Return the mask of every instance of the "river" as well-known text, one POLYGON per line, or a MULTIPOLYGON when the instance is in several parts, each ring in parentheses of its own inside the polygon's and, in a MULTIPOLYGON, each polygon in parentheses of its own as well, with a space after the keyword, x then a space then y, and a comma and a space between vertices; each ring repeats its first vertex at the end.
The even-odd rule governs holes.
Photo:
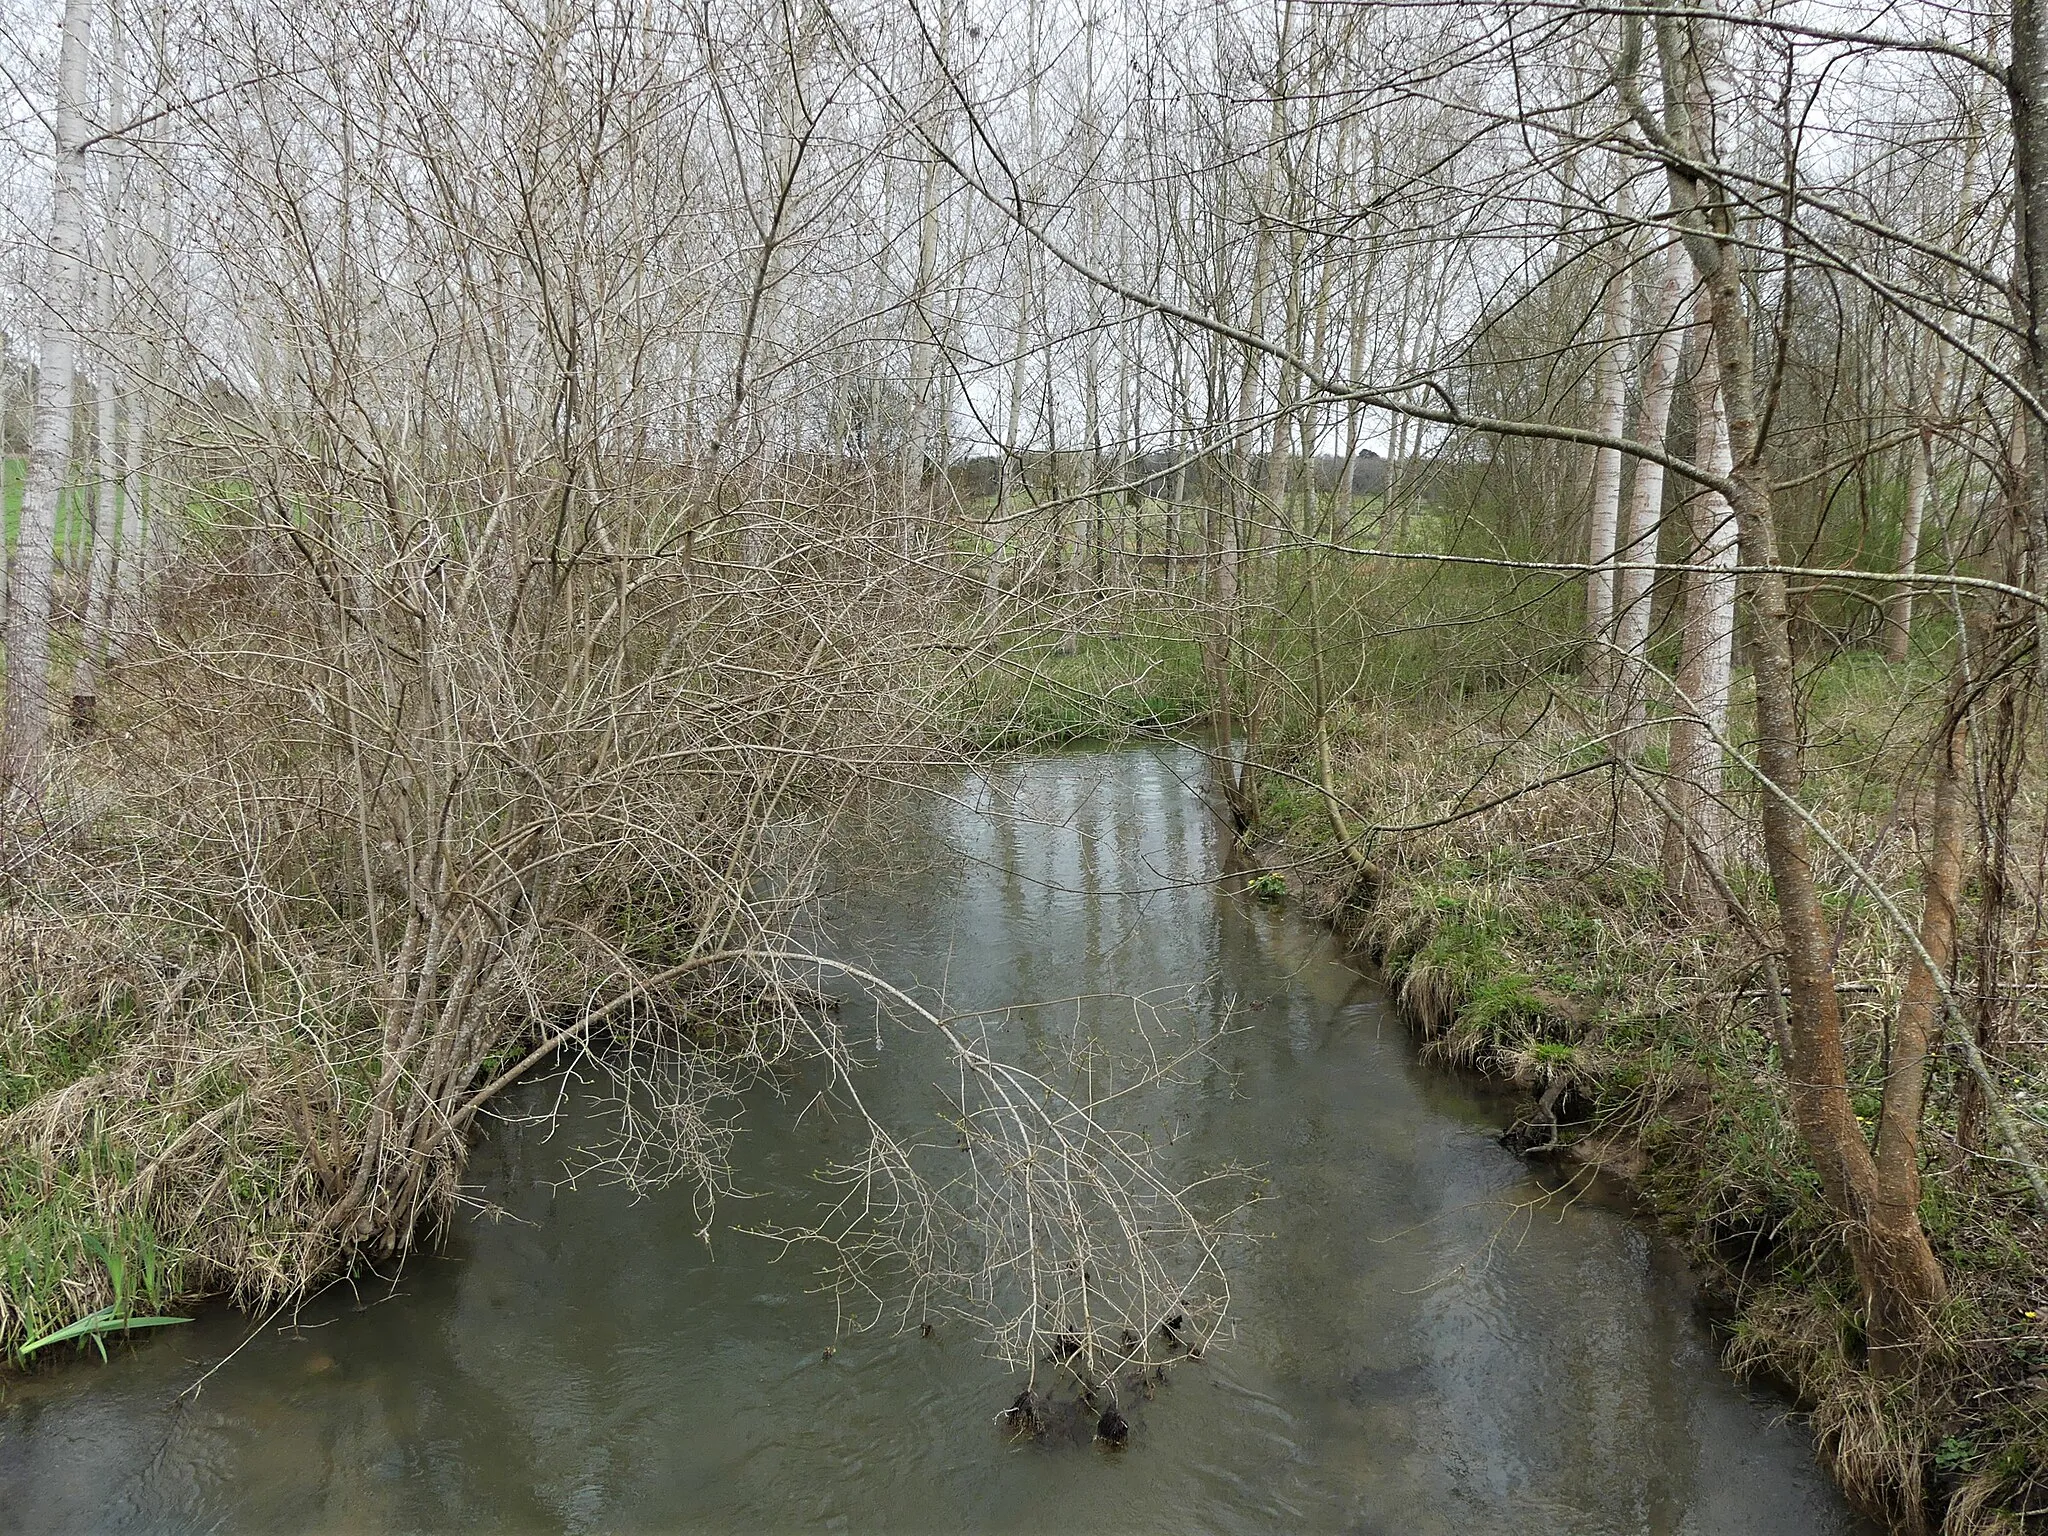
MULTIPOLYGON (((258 1327, 223 1308, 87 1363, 8 1383, 0 1407, 0 1530, 726 1530, 1518 1533, 1817 1533, 1863 1531, 1814 1463, 1809 1439, 1779 1401, 1746 1392, 1720 1371, 1679 1259, 1640 1223, 1592 1198, 1559 1199, 1493 1139, 1503 1111, 1482 1092, 1422 1065, 1382 992, 1315 926, 1278 908, 1217 893, 1218 836, 1194 786, 1201 760, 1164 748, 1041 758, 931 799, 929 816, 874 874, 846 879, 826 904, 826 943, 955 1010, 1090 993, 1180 994, 1239 1020, 1209 1069, 1176 1086, 1177 1158, 1253 1163, 1272 1197, 1253 1208, 1260 1237, 1235 1261, 1232 1337, 1133 1408, 1127 1449, 1013 1440, 993 1421, 1018 1384, 958 1326, 890 1334, 842 1332, 806 1261, 725 1229, 703 1242, 689 1193, 560 1186, 572 1133, 496 1128, 477 1150, 470 1174, 488 1205, 389 1285, 329 1293, 291 1320, 258 1327)), ((728 1225, 805 1207, 845 1125, 792 1099, 753 1106, 734 1164, 758 1200, 725 1204, 728 1225)), ((894 1117, 929 1120, 937 1102, 919 1040, 885 1051, 866 1097, 894 1117)), ((845 1016, 859 1028, 863 1000, 849 984, 845 1016)))

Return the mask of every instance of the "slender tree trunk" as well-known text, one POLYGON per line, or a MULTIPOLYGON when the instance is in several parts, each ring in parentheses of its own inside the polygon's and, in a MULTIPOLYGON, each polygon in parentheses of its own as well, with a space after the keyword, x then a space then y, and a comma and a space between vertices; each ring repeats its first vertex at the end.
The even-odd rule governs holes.
MULTIPOLYGON (((1629 502, 1626 542, 1619 552, 1622 569, 1617 572, 1616 667, 1612 713, 1622 732, 1618 749, 1629 759, 1639 759, 1647 743, 1646 721, 1649 690, 1648 643, 1652 619, 1652 571, 1625 567, 1654 564, 1658 556, 1665 477, 1662 463, 1645 459, 1636 462, 1629 502)), ((1656 328, 1642 368, 1637 440, 1655 448, 1664 445, 1684 337, 1681 314, 1693 273, 1682 246, 1674 245, 1665 252, 1653 303, 1652 322, 1656 328)))
MULTIPOLYGON (((1978 744, 1973 765, 1981 840, 1971 882, 1978 912, 1973 945, 1973 993, 1967 1027, 1981 1054, 2003 1050, 2018 1001, 2011 992, 2015 953, 2029 945, 2023 929, 2040 927, 2038 912, 2021 917, 2022 934, 2015 934, 2013 919, 2034 904, 2013 898, 2026 879, 2014 866, 2014 823, 2024 815, 2020 792, 2039 709, 2040 619, 2023 600, 2003 594, 1977 632, 1976 676, 1983 685, 1975 700, 1978 744)), ((2002 581, 2017 590, 2029 586, 2029 555, 2024 527, 2030 472, 2030 436, 2022 419, 2012 424, 2007 451, 2011 474, 1992 549, 2002 581)), ((1966 1154, 1981 1150, 1993 1108, 1977 1075, 1971 1072, 1959 1084, 1955 1122, 1956 1146, 1966 1154)))
POLYGON ((126 413, 122 473, 122 544, 108 603, 106 658, 109 666, 119 662, 138 623, 147 580, 150 545, 149 491, 144 469, 147 428, 147 398, 139 391, 131 395, 126 413))
MULTIPOLYGON (((1215 706, 1214 726, 1219 750, 1226 750, 1237 724, 1232 698, 1235 636, 1242 617, 1238 611, 1241 551, 1252 522, 1248 491, 1251 457, 1247 446, 1256 404, 1260 354, 1248 345, 1243 351, 1229 427, 1215 585, 1216 625, 1209 646, 1208 667, 1215 706)), ((1261 335, 1265 321, 1265 290, 1270 262, 1271 234, 1261 212, 1255 236, 1249 331, 1261 335)))
POLYGON ((58 98, 53 118, 55 157, 45 284, 49 305, 38 372, 34 426, 19 524, 14 590, 8 611, 5 716, 5 770, 9 783, 27 791, 38 769, 49 733, 49 666, 54 613, 53 566, 57 511, 71 460, 78 335, 84 271, 86 74, 93 0, 66 0, 63 15, 58 98))
POLYGON ((1186 448, 1177 444, 1170 449, 1182 460, 1176 467, 1169 489, 1169 500, 1164 519, 1163 536, 1166 586, 1170 590, 1178 590, 1182 549, 1182 509, 1186 500, 1187 481, 1186 448))
MULTIPOLYGON (((125 239, 127 155, 118 150, 108 168, 96 310, 102 337, 96 383, 97 502, 93 523, 89 570, 79 600, 79 649, 72 673, 70 716, 74 734, 89 735, 97 726, 99 678, 114 610, 114 586, 122 556, 123 522, 122 495, 123 415, 113 339, 118 335, 116 277, 126 271, 125 239)), ((115 123, 125 119, 119 6, 109 10, 107 115, 115 123)))
MULTIPOLYGON (((1294 478, 1292 459, 1298 391, 1297 371, 1283 362, 1278 367, 1275 389, 1275 405, 1254 542, 1261 555, 1261 577, 1270 588, 1276 574, 1270 567, 1289 527, 1287 507, 1294 478)), ((1302 306, 1298 256, 1300 245, 1298 237, 1292 242, 1285 293, 1282 305, 1282 339, 1287 350, 1298 355, 1301 350, 1302 306)))
MULTIPOLYGON (((1683 823, 1667 826, 1663 857, 1665 876, 1681 903, 1711 918, 1719 915, 1720 898, 1713 882, 1694 866, 1698 858, 1711 858, 1718 870, 1727 835, 1727 815, 1721 798, 1725 739, 1731 691, 1737 534, 1733 509, 1719 493, 1702 489, 1690 499, 1693 553, 1686 580, 1684 622, 1669 758, 1672 806, 1683 823)), ((1697 461, 1712 473, 1727 476, 1732 468, 1723 391, 1702 301, 1702 322, 1695 329, 1699 364, 1694 383, 1697 461)))
POLYGON ((1017 299, 1004 437, 998 472, 988 598, 991 603, 999 600, 1005 590, 1016 514, 1014 504, 1022 448, 1021 433, 1023 398, 1027 382, 1026 360, 1028 347, 1029 301, 1031 277, 1027 251, 1017 299))
MULTIPOLYGON (((94 508, 89 562, 78 598, 78 651, 72 668, 70 714, 73 733, 89 735, 97 726, 99 670, 106 643, 106 619, 120 550, 122 419, 111 359, 102 359, 96 380, 94 508)), ((106 325, 111 305, 111 280, 104 271, 100 277, 102 323, 106 325)))
MULTIPOLYGON (((1918 441, 1909 447, 1907 488, 1898 559, 1899 572, 1906 577, 1915 572, 1922 541, 1927 496, 1935 477, 1935 429, 1947 400, 1949 355, 1943 344, 1925 336, 1908 348, 1908 364, 1916 361, 1923 346, 1932 353, 1925 384, 1909 376, 1908 399, 1919 396, 1914 415, 1918 441)), ((1976 186, 1984 139, 1982 120, 1985 103, 1975 100, 1967 111, 1960 185, 1950 239, 1959 250, 1966 243, 1968 226, 1977 208, 1976 186)), ((1884 646, 1888 661, 1903 663, 1910 652, 1915 593, 1911 583, 1902 583, 1886 605, 1884 646)))
MULTIPOLYGON (((1924 423, 1907 449, 1907 479, 1897 568, 1902 576, 1911 576, 1916 568, 1929 486, 1933 436, 1924 423)), ((1885 653, 1889 661, 1902 664, 1909 654, 1914 592, 1910 583, 1903 583, 1890 597, 1885 608, 1885 653)))
MULTIPOLYGON (((899 553, 908 561, 915 554, 920 528, 930 515, 924 487, 927 454, 931 437, 940 330, 933 313, 937 273, 942 162, 936 152, 927 152, 919 185, 918 262, 911 306, 915 337, 911 349, 907 427, 901 469, 899 553)), ((951 16, 949 11, 941 19, 938 46, 943 58, 951 16)))
POLYGON ((1089 335, 1085 345, 1082 386, 1084 418, 1083 429, 1087 499, 1085 515, 1077 511, 1077 542, 1088 544, 1092 594, 1099 598, 1107 582, 1107 511, 1103 492, 1102 383, 1099 344, 1101 320, 1099 295, 1091 295, 1089 335))
MULTIPOLYGON (((123 556, 116 567, 108 627, 107 663, 118 664, 139 625, 158 539, 151 512, 152 489, 146 467, 151 407, 150 389, 160 372, 161 339, 156 329, 165 214, 161 186, 146 161, 130 167, 126 190, 137 211, 128 226, 134 249, 131 261, 139 379, 127 402, 122 472, 123 556)), ((505 583, 508 593, 517 585, 508 571, 505 583)))
MULTIPOLYGON (((1603 689, 1614 672, 1609 653, 1615 608, 1615 554, 1623 468, 1620 451, 1603 446, 1595 450, 1590 490, 1588 563, 1596 568, 1588 574, 1586 604, 1587 680, 1594 689, 1603 689)), ((1600 348, 1595 371, 1597 399, 1594 428, 1608 437, 1620 437, 1625 423, 1628 348, 1632 328, 1632 280, 1628 241, 1624 235, 1618 245, 1618 255, 1602 299, 1600 348)), ((1615 194, 1615 212, 1625 227, 1629 213, 1626 179, 1615 194)))
MULTIPOLYGON (((1015 531, 1015 493, 1021 472, 1023 402, 1027 386, 1034 287, 1034 247, 1027 241, 1019 248, 1004 438, 999 466, 988 602, 999 602, 1010 580, 1009 572, 1015 531)), ((1027 189, 1035 199, 1040 151, 1040 78, 1037 6, 1027 5, 1030 51, 1026 89, 1027 189)))
MULTIPOLYGON (((1871 1218, 1871 1240, 1896 1268, 1918 1264, 1920 1183, 1919 1160, 1921 1123, 1930 1055, 1942 1014, 1938 977, 1948 969, 1953 956, 1968 793, 1966 760, 1967 698, 1959 684, 1937 734, 1933 801, 1926 831, 1927 843, 1919 940, 1935 970, 1915 958, 1910 967, 1892 1035, 1876 1145, 1877 1190, 1871 1218)), ((1945 1283, 1936 1269, 1926 1296, 1879 1296, 1889 1313, 1872 1319, 1870 1360, 1873 1370, 1889 1374, 1911 1365, 1913 1345, 1925 1327, 1917 1309, 1944 1293, 1945 1283)))

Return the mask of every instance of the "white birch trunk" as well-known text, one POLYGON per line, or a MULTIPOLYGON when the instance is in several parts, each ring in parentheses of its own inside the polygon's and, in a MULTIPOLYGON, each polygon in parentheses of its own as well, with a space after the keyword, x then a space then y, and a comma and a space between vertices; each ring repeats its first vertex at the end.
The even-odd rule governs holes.
MULTIPOLYGON (((125 270, 124 221, 127 215, 127 153, 118 148, 108 168, 97 286, 96 314, 100 333, 96 387, 97 504, 94 512, 89 567, 79 601, 79 648, 72 675, 71 722, 74 732, 87 735, 97 724, 99 682, 113 610, 114 586, 122 556, 123 404, 117 378, 123 360, 114 355, 114 338, 119 334, 116 277, 125 270)), ((120 13, 117 5, 109 8, 107 48, 107 119, 116 125, 125 119, 120 13)))
MULTIPOLYGON (((106 638, 107 602, 111 595, 120 543, 122 416, 112 357, 101 355, 95 377, 95 484, 89 561, 78 599, 79 644, 71 679, 71 722, 74 733, 87 734, 96 726, 98 675, 106 638)), ((112 336, 113 286, 110 267, 114 254, 114 210, 110 200, 108 228, 103 239, 97 312, 103 336, 112 336)))
POLYGON ((1102 312, 1099 295, 1091 295, 1089 329, 1083 360, 1083 438, 1086 467, 1087 503, 1085 517, 1077 507, 1077 564, 1085 564, 1092 561, 1092 582, 1082 581, 1098 597, 1105 579, 1106 518, 1102 492, 1101 371, 1099 348, 1102 312))
POLYGON ((57 511, 71 460, 77 337, 82 290, 85 210, 85 89, 93 0, 65 0, 56 102, 53 118, 55 146, 50 231, 45 281, 49 304, 40 356, 28 471, 19 523, 14 592, 8 609, 4 748, 7 779, 18 791, 27 789, 41 762, 49 732, 49 668, 54 607, 53 566, 57 511))
MULTIPOLYGON (((931 435, 940 328, 932 313, 938 258, 941 160, 935 151, 925 156, 921 180, 918 231, 918 263, 912 299, 912 314, 916 335, 911 351, 906 438, 901 467, 901 496, 900 552, 905 561, 915 557, 919 525, 928 513, 924 495, 926 456, 931 435)), ((940 18, 937 48, 942 63, 946 59, 951 20, 950 12, 940 18)), ((931 127, 935 135, 942 131, 935 111, 931 127)))
POLYGON ((146 397, 139 392, 131 395, 126 413, 121 482, 122 495, 121 548, 109 597, 105 658, 109 666, 119 661, 139 620, 146 583, 149 539, 148 487, 144 471, 147 425, 146 397))
POLYGON ((136 210, 129 226, 134 245, 131 261, 139 377, 127 405, 122 473, 123 526, 122 557, 116 566, 112 607, 108 630, 108 663, 119 662, 140 622, 158 536, 152 517, 152 491, 146 470, 150 413, 149 389, 158 375, 162 341, 156 329, 159 308, 157 290, 162 268, 164 207, 161 187, 143 161, 138 175, 132 170, 126 189, 136 210))
POLYGON ((1028 249, 1021 263, 1015 317, 1005 425, 994 512, 994 536, 987 600, 992 604, 1000 600, 1006 588, 1013 532, 1015 489, 1019 471, 1023 400, 1027 384, 1027 360, 1032 274, 1028 249))
MULTIPOLYGON (((1647 655, 1652 616, 1650 595, 1653 571, 1628 567, 1654 565, 1658 552, 1665 478, 1663 463, 1638 459, 1630 494, 1625 544, 1619 549, 1616 577, 1615 689, 1611 712, 1622 730, 1620 749, 1629 758, 1639 757, 1644 748, 1648 690, 1647 655)), ((1636 439, 1649 447, 1663 447, 1677 376, 1684 333, 1681 313, 1692 275, 1690 263, 1682 247, 1674 242, 1663 257, 1650 319, 1656 328, 1642 370, 1636 439)))
MULTIPOLYGON (((1897 568, 1901 576, 1911 576, 1916 570, 1923 535, 1925 511, 1930 484, 1934 480, 1935 428, 1949 400, 1949 353, 1943 343, 1923 337, 1908 352, 1909 365, 1920 355, 1928 356, 1927 379, 1915 416, 1917 440, 1908 450, 1906 495, 1897 568)), ((1977 203, 1976 185, 1983 140, 1973 108, 1965 138, 1965 153, 1951 239, 1960 246, 1977 203)), ((1888 661, 1902 664, 1909 656, 1915 593, 1911 584, 1902 584, 1886 602, 1884 647, 1888 661)), ((1917 392, 1910 387, 1919 381, 1909 378, 1909 399, 1917 392)))
MULTIPOLYGON (((1932 433, 1923 425, 1907 449, 1907 477, 1897 569, 1902 576, 1911 576, 1916 570, 1929 487, 1932 450, 1932 433)), ((1915 592, 1910 584, 1902 583, 1885 605, 1885 650, 1888 661, 1899 664, 1908 659, 1915 592)))
POLYGON ((922 181, 918 269, 913 307, 913 322, 919 333, 912 347, 909 385, 909 412, 901 469, 900 497, 903 510, 902 553, 906 559, 913 555, 923 493, 926 452, 931 430, 933 384, 936 368, 937 330, 928 308, 936 270, 938 222, 938 165, 935 160, 927 163, 922 181))
MULTIPOLYGON (((1697 894, 1692 844, 1718 863, 1726 842, 1728 821, 1721 799, 1725 739, 1731 689, 1738 532, 1732 507, 1718 492, 1702 491, 1691 499, 1695 550, 1685 598, 1685 626, 1670 751, 1671 803, 1693 834, 1689 842, 1681 825, 1669 828, 1663 857, 1666 875, 1680 893, 1697 894)), ((1705 470, 1726 477, 1733 469, 1725 409, 1711 335, 1705 317, 1708 296, 1702 292, 1696 314, 1696 335, 1702 362, 1694 383, 1699 461, 1705 470)))

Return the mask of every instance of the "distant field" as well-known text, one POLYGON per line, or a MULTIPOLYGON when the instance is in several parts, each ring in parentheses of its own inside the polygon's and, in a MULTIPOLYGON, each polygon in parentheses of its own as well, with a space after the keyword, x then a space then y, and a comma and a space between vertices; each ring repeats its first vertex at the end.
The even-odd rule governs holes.
MULTIPOLYGON (((74 519, 80 523, 75 533, 81 544, 90 544, 91 523, 83 486, 69 486, 60 504, 56 543, 64 546, 74 534, 74 519)), ((26 455, 8 454, 4 461, 5 510, 4 515, 5 539, 10 546, 16 541, 26 469, 26 455)))

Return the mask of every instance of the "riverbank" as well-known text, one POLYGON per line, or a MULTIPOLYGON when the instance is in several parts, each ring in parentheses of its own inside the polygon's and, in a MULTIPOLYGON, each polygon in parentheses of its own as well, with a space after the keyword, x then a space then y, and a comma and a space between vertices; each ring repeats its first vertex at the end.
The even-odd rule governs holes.
MULTIPOLYGON (((1639 785, 1604 767, 1572 676, 1488 675, 1484 652, 1453 688, 1406 687, 1400 658, 1366 658, 1352 672, 1368 682, 1328 714, 1331 784, 1350 824, 1353 857, 1340 852, 1303 715, 1278 712, 1252 757, 1250 859, 1266 871, 1255 888, 1299 900, 1381 970, 1430 1058, 1518 1085, 1528 1104, 1509 1141, 1525 1155, 1620 1176, 1648 1216, 1683 1243, 1713 1297, 1732 1371, 1784 1384, 1810 1417, 1821 1455, 1856 1504, 1901 1530, 1938 1529, 1952 1536, 2037 1529, 2048 1523, 2048 1234, 1971 1111, 1962 1075, 1944 1061, 1931 1081, 1921 1215, 1950 1283, 1927 1356, 1913 1373, 1880 1382, 1863 1369, 1859 1292, 1791 1119, 1759 943, 1736 922, 1702 921, 1670 900, 1659 872, 1661 819, 1639 785)), ((1817 767, 1865 790, 1831 798, 1828 824, 1892 890, 1914 889, 1916 801, 1875 791, 1887 778, 1912 785, 1920 731, 1900 728, 1900 700, 1928 694, 1936 676, 1850 652, 1815 672, 1808 706, 1817 767)), ((1874 1125, 1889 1020, 1905 978, 1905 950, 1853 882, 1826 870, 1858 1113, 1874 1125)), ((1109 679, 1127 729, 1143 730, 1153 695, 1171 700, 1191 682, 1172 650, 1139 632, 1040 665, 1073 690, 1109 679)), ((2048 1093, 2039 1041, 2027 1034, 2006 1050, 2008 1104, 2038 1152, 2048 1152, 2048 1093)), ((1727 862, 1731 893, 1750 910, 1769 910, 1759 851, 1742 844, 1727 862)), ((1104 710, 1071 710, 1057 688, 1017 713, 1056 735, 1062 711, 1091 727, 1104 710)))
MULTIPOLYGON (((1820 1452, 1854 1502, 1898 1527, 1933 1526, 1952 1534, 2031 1528, 2048 1517, 2048 1241, 2017 1177, 1962 1143, 1960 1081, 1938 1070, 1921 1215, 1951 1283, 1927 1360, 1909 1377, 1881 1383, 1862 1370, 1858 1291, 1793 1124, 1756 945, 1734 925, 1690 921, 1668 901, 1657 873, 1656 818, 1628 786, 1602 774, 1562 783, 1442 828, 1375 840, 1376 874, 1367 879, 1335 857, 1326 827, 1291 785, 1268 790, 1274 851, 1311 906, 1382 971, 1429 1055, 1517 1083, 1531 1101, 1510 1142, 1529 1155, 1558 1158, 1623 1176, 1649 1214, 1684 1243, 1722 1310, 1730 1369, 1786 1383, 1810 1417, 1820 1452)), ((1580 733, 1489 710, 1461 718, 1352 720, 1334 745, 1339 796, 1383 826, 1427 821, 1467 795, 1481 769, 1534 784, 1566 767, 1580 733)), ((1903 984, 1904 959, 1874 916, 1849 898, 1836 913, 1859 1113, 1873 1123, 1883 1068, 1884 1019, 1903 984)), ((2022 1108, 2041 1102, 2042 1084, 2012 1081, 2022 1108)), ((1843 729, 1856 708, 1853 686, 1841 701, 1843 729)), ((1904 866, 1911 850, 1901 841, 1890 862, 1904 866)))
POLYGON ((893 791, 883 770, 914 782, 931 760, 920 713, 946 663, 929 630, 874 597, 860 547, 807 583, 740 583, 678 557, 623 616, 608 561, 570 571, 509 616, 483 582, 461 584, 467 615, 418 609, 404 569, 352 567, 339 585, 247 529, 195 544, 160 580, 150 623, 105 682, 96 730, 66 733, 11 800, 0 847, 0 1363, 31 1367, 219 1295, 255 1311, 289 1306, 337 1275, 387 1273, 447 1230, 477 1126, 526 1072, 569 1057, 610 1087, 616 1113, 588 1157, 638 1186, 682 1178, 714 1197, 722 1185, 731 1103, 755 1082, 832 1045, 802 1022, 812 1000, 777 961, 838 818, 893 791), (332 591, 371 592, 379 578, 391 588, 336 617, 332 591), (829 648, 809 638, 822 613, 843 614, 829 648))

